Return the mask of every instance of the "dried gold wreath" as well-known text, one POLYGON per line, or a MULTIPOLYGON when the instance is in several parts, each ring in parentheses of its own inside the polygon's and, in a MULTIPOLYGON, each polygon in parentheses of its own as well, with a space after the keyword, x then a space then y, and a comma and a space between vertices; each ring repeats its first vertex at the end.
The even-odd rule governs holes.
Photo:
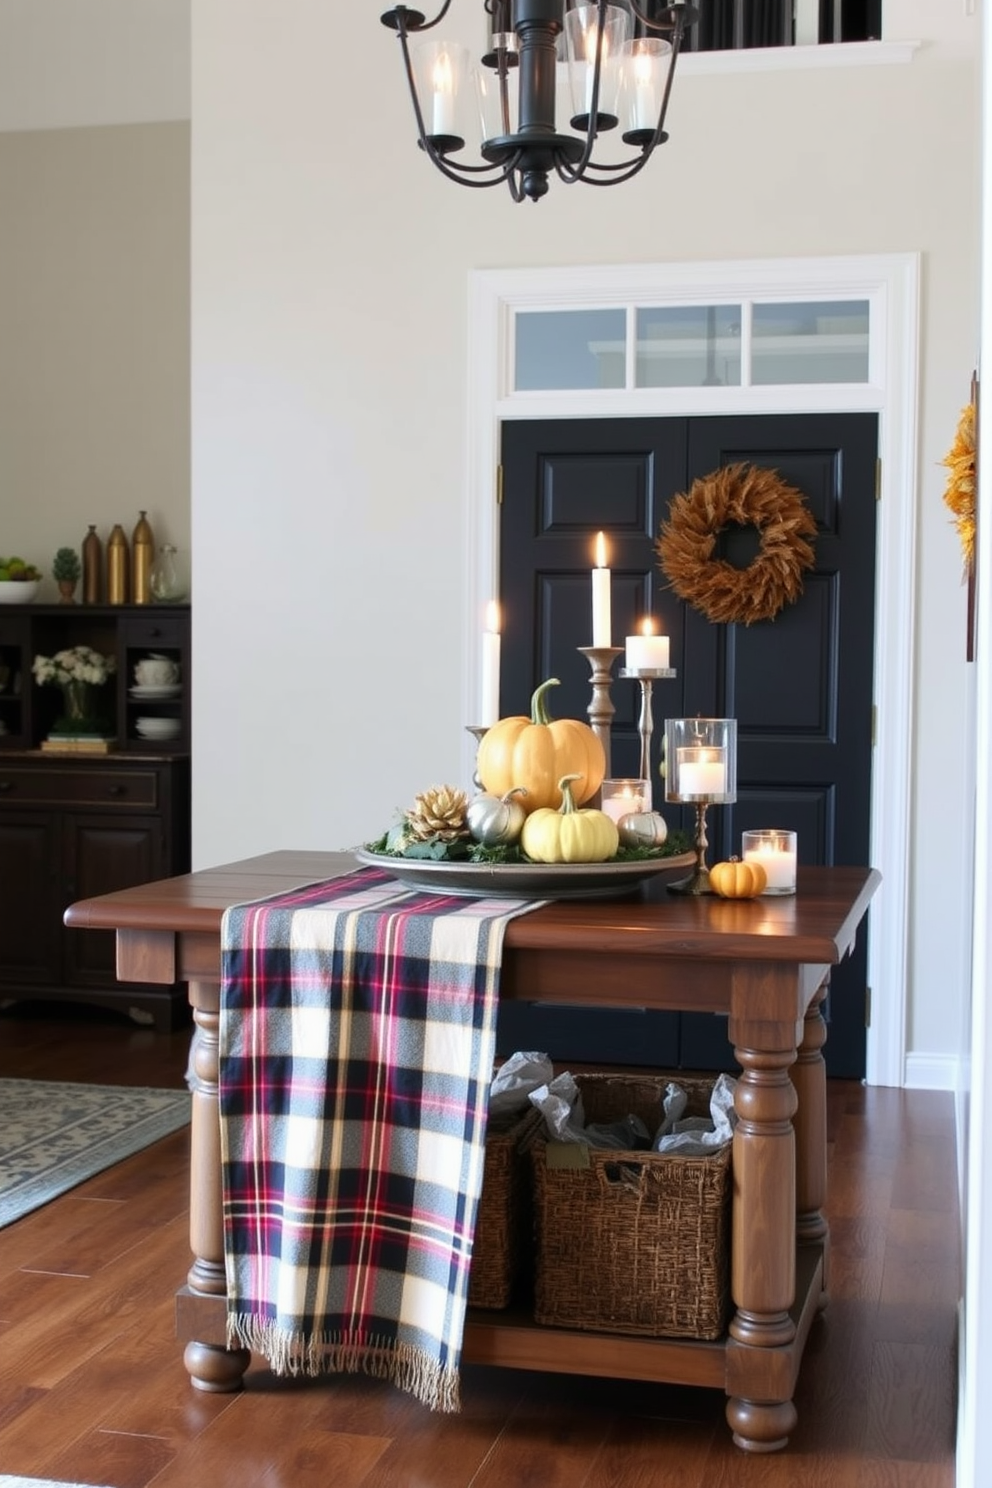
POLYGON ((813 547, 806 539, 816 533, 815 521, 799 491, 785 483, 775 471, 739 464, 723 468, 695 481, 687 494, 676 494, 656 545, 660 565, 676 594, 716 623, 751 623, 772 618, 803 593, 802 573, 814 565, 813 547), (713 556, 718 533, 729 524, 756 527, 760 536, 760 551, 750 565, 742 569, 713 556))
POLYGON ((973 401, 962 410, 953 445, 942 463, 950 471, 943 499, 953 515, 963 555, 966 577, 972 572, 974 564, 976 527, 976 471, 975 406, 973 401))

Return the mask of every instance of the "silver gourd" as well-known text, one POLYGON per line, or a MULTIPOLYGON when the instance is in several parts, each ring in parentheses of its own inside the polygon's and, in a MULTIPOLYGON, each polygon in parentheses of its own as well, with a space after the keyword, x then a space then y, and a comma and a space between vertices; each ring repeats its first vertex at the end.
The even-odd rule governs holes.
POLYGON ((526 816, 525 807, 513 797, 528 794, 525 787, 513 787, 501 797, 486 793, 478 795, 471 800, 467 808, 466 819, 472 837, 484 846, 512 845, 519 838, 526 816))

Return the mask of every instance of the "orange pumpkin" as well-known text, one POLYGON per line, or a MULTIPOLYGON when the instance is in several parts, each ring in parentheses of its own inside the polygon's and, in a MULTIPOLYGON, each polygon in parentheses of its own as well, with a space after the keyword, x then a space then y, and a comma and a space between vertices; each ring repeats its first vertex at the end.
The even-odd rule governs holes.
POLYGON ((736 857, 716 864, 709 870, 709 879, 711 888, 722 897, 732 899, 753 898, 761 894, 767 885, 767 876, 764 867, 759 863, 752 861, 740 861, 736 857))
POLYGON ((576 806, 589 799, 599 788, 605 773, 605 754, 602 743, 589 725, 574 719, 551 720, 547 709, 546 692, 560 683, 554 677, 542 683, 533 693, 530 717, 514 716, 499 720, 483 736, 478 749, 476 769, 484 790, 500 798, 515 785, 528 791, 521 803, 529 814, 540 808, 559 808, 563 800, 559 782, 566 774, 573 777, 572 795, 576 806))

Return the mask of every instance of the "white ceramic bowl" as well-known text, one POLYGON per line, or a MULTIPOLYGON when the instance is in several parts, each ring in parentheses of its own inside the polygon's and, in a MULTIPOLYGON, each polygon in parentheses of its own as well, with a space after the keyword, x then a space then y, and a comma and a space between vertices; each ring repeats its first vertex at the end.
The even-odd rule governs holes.
POLYGON ((141 737, 150 740, 163 741, 178 737, 181 731, 181 723, 179 719, 147 716, 137 718, 135 722, 136 730, 141 737))
POLYGON ((7 580, 0 582, 0 604, 12 604, 27 603, 33 600, 37 592, 40 580, 7 580))

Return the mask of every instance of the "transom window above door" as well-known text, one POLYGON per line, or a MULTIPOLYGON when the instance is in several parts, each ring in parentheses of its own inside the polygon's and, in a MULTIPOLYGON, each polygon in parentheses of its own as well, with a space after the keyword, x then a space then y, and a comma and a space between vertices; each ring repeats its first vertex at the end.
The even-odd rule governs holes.
POLYGON ((840 299, 617 306, 599 309, 516 309, 513 315, 513 391, 517 393, 577 390, 866 384, 869 378, 870 301, 840 299))

